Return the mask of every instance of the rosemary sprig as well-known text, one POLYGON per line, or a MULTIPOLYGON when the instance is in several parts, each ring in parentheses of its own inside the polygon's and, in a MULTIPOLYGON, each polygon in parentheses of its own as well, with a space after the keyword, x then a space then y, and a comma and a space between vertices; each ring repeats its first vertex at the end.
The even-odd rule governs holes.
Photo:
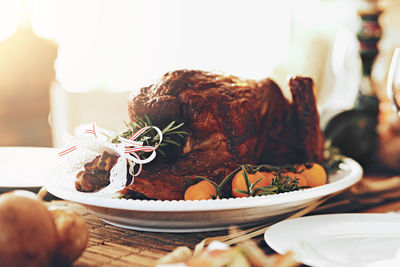
POLYGON ((277 193, 282 193, 286 192, 295 191, 301 189, 298 185, 298 180, 297 176, 291 177, 280 172, 276 172, 278 173, 275 173, 275 177, 271 182, 271 186, 273 186, 277 188, 276 194, 277 193))
MULTIPOLYGON (((145 114, 143 117, 135 117, 135 121, 131 122, 124 122, 125 128, 118 134, 112 138, 110 138, 112 143, 120 143, 118 137, 122 137, 128 139, 135 133, 139 130, 145 127, 152 126, 156 126, 161 129, 161 131, 163 134, 163 139, 162 143, 159 143, 160 138, 156 131, 150 128, 143 133, 136 141, 143 142, 143 145, 148 146, 154 146, 159 144, 158 152, 164 157, 168 154, 167 151, 172 147, 181 147, 183 141, 185 137, 188 133, 180 129, 185 123, 180 123, 178 124, 174 121, 170 122, 167 126, 163 127, 159 125, 154 125, 151 121, 148 115, 145 114)), ((140 155, 147 152, 138 152, 140 155)))
POLYGON ((298 178, 294 177, 292 178, 287 175, 285 176, 282 171, 274 172, 275 177, 268 186, 255 188, 256 184, 264 178, 262 177, 260 178, 253 183, 250 184, 247 175, 245 168, 243 168, 243 175, 246 183, 247 191, 241 190, 237 190, 238 192, 246 194, 249 196, 264 195, 268 195, 294 191, 301 189, 298 185, 298 178))
POLYGON ((235 175, 242 170, 246 186, 246 190, 236 190, 237 192, 245 194, 249 196, 264 195, 276 194, 286 192, 299 190, 304 188, 298 186, 298 178, 294 177, 285 176, 284 173, 289 172, 300 173, 293 165, 278 166, 266 165, 267 164, 254 166, 252 165, 246 164, 242 165, 230 173, 222 180, 220 184, 217 184, 213 181, 205 177, 199 176, 195 178, 197 179, 206 180, 215 186, 216 190, 216 195, 214 199, 220 199, 225 198, 230 196, 224 195, 225 189, 232 180, 235 175), (260 178, 251 184, 248 178, 248 173, 253 174, 259 171, 273 172, 275 176, 270 185, 263 187, 255 187, 264 177, 260 178))
POLYGON ((253 183, 250 183, 245 166, 244 165, 240 166, 242 167, 243 176, 245 181, 246 186, 246 190, 235 189, 237 192, 245 194, 249 196, 255 196, 259 190, 256 190, 259 188, 255 188, 255 187, 259 181, 260 181, 264 178, 262 177, 260 178, 253 183))

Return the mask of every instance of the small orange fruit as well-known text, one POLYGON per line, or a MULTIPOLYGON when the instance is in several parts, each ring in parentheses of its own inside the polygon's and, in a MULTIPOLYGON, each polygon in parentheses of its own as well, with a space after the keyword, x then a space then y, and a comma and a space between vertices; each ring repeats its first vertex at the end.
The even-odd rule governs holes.
MULTIPOLYGON (((258 175, 260 178, 262 175, 263 179, 260 182, 262 181, 263 182, 263 186, 269 186, 274 178, 275 178, 275 174, 272 172, 268 172, 262 171, 264 172, 257 172, 256 175, 258 175)), ((260 187, 262 186, 258 186, 256 187, 260 187)), ((257 185, 259 184, 258 182, 257 185)))
MULTIPOLYGON (((271 172, 257 172, 253 174, 250 174, 246 172, 249 182, 249 184, 252 184, 256 183, 254 187, 255 190, 255 188, 264 187, 270 185, 271 181, 275 177, 273 173, 271 172), (261 180, 257 182, 258 181, 261 177, 261 180)), ((232 181, 232 195, 235 197, 247 197, 250 195, 248 194, 239 192, 236 190, 247 191, 248 191, 245 179, 243 173, 243 171, 239 171, 234 177, 232 181)))
POLYGON ((216 189, 214 185, 209 182, 205 180, 202 181, 187 188, 184 195, 184 199, 187 200, 195 200, 212 199, 212 196, 216 196, 216 189))
POLYGON ((287 173, 282 173, 282 177, 284 177, 288 176, 292 179, 297 178, 298 182, 298 186, 301 187, 305 187, 309 186, 308 180, 307 179, 303 173, 285 172, 287 173))
POLYGON ((311 167, 307 169, 307 166, 303 165, 299 168, 301 168, 305 170, 301 173, 306 177, 309 186, 314 187, 323 185, 327 183, 327 174, 325 170, 322 165, 317 163, 313 163, 311 167))

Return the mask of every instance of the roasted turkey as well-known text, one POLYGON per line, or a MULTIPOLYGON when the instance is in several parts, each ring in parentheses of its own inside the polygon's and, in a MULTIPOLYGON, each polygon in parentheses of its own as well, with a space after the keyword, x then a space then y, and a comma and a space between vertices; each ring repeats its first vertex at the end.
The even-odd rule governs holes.
POLYGON ((173 200, 182 199, 189 180, 199 176, 204 176, 218 183, 240 164, 250 164, 265 163, 279 165, 309 161, 323 161, 323 137, 319 127, 319 121, 313 89, 313 81, 309 78, 296 77, 289 81, 292 98, 291 103, 286 99, 278 85, 269 78, 260 81, 252 80, 243 80, 236 77, 195 70, 179 70, 165 74, 159 82, 143 88, 129 98, 129 113, 132 121, 147 114, 155 125, 165 125, 172 121, 184 122, 188 133, 181 156, 172 163, 157 162, 146 166, 142 172, 127 189, 150 199, 173 200))

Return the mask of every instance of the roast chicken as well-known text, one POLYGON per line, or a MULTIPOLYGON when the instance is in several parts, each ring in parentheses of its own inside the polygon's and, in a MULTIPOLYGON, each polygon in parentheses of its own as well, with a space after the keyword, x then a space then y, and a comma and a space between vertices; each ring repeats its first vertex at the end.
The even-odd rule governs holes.
POLYGON ((143 88, 129 98, 129 114, 132 121, 147 114, 155 125, 165 125, 172 121, 184 122, 185 129, 189 134, 186 138, 181 156, 172 162, 166 163, 158 162, 146 166, 140 175, 134 178, 134 183, 126 189, 150 199, 169 200, 183 199, 184 192, 188 185, 188 181, 198 176, 204 176, 218 183, 229 173, 241 164, 250 164, 265 163, 279 165, 309 161, 321 162, 323 158, 323 136, 319 127, 319 121, 313 89, 313 83, 310 78, 296 77, 289 81, 292 98, 291 103, 286 99, 278 85, 270 79, 257 80, 243 80, 236 77, 195 70, 179 70, 165 74, 159 82, 143 88))

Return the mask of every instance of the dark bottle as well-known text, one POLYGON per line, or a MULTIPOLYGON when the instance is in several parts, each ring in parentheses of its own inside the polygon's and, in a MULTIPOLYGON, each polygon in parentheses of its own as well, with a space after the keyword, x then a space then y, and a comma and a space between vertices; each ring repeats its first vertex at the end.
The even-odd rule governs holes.
POLYGON ((379 51, 377 45, 381 37, 382 33, 378 20, 381 10, 371 7, 366 10, 359 10, 359 14, 361 21, 357 35, 360 45, 359 52, 362 64, 362 77, 356 102, 354 108, 340 113, 331 119, 324 131, 326 140, 334 146, 339 148, 341 153, 358 161, 364 168, 373 164, 378 142, 377 128, 379 109, 379 101, 375 92, 371 78, 372 66, 379 51))

